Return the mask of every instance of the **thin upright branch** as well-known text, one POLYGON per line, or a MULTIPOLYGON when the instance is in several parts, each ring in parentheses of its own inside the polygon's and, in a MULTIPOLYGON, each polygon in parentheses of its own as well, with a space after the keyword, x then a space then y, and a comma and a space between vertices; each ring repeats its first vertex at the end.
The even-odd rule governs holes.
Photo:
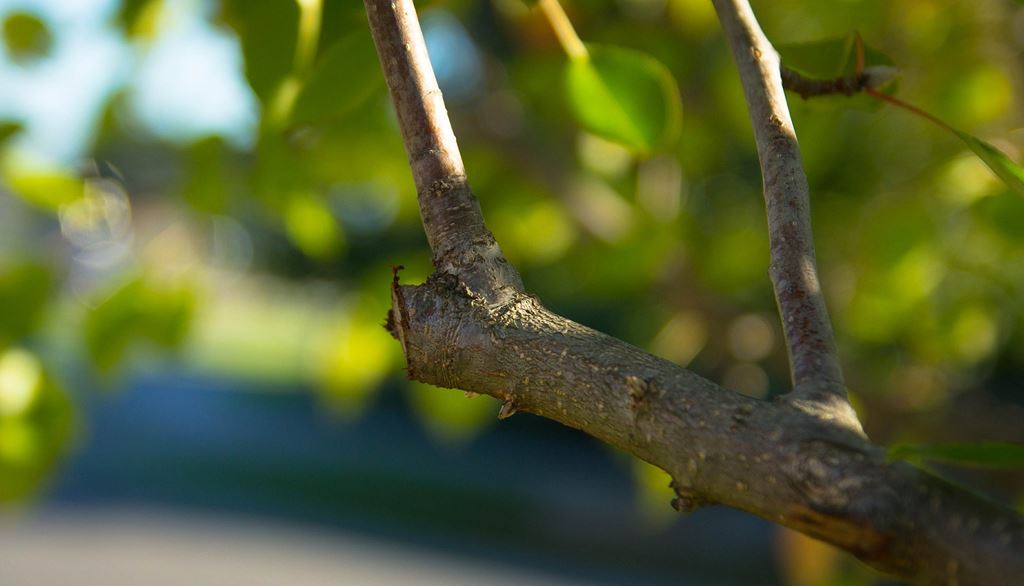
POLYGON ((587 59, 588 51, 576 32, 572 24, 558 0, 539 0, 538 4, 550 23, 559 42, 568 56, 572 59, 587 59))
POLYGON ((500 302, 523 287, 519 275, 505 259, 497 243, 485 225, 478 201, 469 188, 462 159, 430 61, 412 0, 364 0, 370 27, 395 108, 417 191, 422 222, 432 251, 435 268, 458 276, 464 283, 491 303, 500 302))
POLYGON ((856 420, 848 406, 840 363, 818 276, 809 209, 809 189, 782 84, 779 56, 762 31, 747 0, 712 0, 738 67, 754 130, 761 167, 768 220, 771 262, 769 271, 779 308, 789 353, 794 385, 793 395, 800 402, 828 405, 836 412, 843 412, 852 426, 856 420))

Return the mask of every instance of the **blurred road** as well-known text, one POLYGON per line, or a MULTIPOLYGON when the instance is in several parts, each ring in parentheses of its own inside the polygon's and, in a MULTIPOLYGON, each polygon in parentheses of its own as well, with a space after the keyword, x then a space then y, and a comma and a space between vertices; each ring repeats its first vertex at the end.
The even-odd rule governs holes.
POLYGON ((428 434, 397 389, 383 389, 366 412, 348 419, 331 416, 307 389, 254 389, 253 384, 166 371, 137 378, 116 394, 92 392, 78 397, 82 420, 79 443, 51 480, 50 485, 30 507, 0 516, 0 585, 69 584, 384 584, 399 580, 404 584, 596 584, 725 586, 779 584, 770 524, 733 510, 711 508, 683 516, 670 513, 657 519, 639 505, 630 461, 583 434, 531 415, 514 416, 462 445, 444 445, 428 434))
POLYGON ((93 510, 45 514, 20 523, 8 523, 0 527, 0 583, 7 585, 36 586, 99 585, 109 586, 252 585, 307 585, 370 584, 411 586, 532 585, 575 584, 566 578, 555 579, 529 570, 476 562, 335 533, 230 519, 190 516, 170 511, 93 510))

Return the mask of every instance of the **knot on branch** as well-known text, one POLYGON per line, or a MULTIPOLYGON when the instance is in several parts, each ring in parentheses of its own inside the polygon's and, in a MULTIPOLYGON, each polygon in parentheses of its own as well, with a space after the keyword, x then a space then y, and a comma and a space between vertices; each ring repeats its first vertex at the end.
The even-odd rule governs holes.
POLYGON ((456 189, 467 186, 467 177, 463 174, 451 175, 433 181, 427 189, 427 195, 435 198, 444 196, 456 189))
POLYGON ((512 397, 503 402, 499 410, 497 417, 500 421, 508 418, 515 414, 518 410, 515 400, 512 397))
POLYGON ((627 390, 629 395, 631 409, 634 419, 638 418, 640 412, 648 406, 649 400, 649 396, 653 389, 653 381, 631 375, 626 377, 625 381, 627 390))
POLYGON ((882 456, 870 451, 866 444, 859 446, 817 438, 798 442, 792 459, 786 466, 789 483, 806 497, 806 505, 818 514, 853 523, 860 517, 891 517, 893 504, 886 495, 878 494, 877 487, 873 487, 873 475, 882 456), (873 498, 863 499, 864 492, 873 492, 873 498))
POLYGON ((671 502, 673 509, 681 513, 690 513, 704 506, 711 504, 709 500, 699 494, 689 485, 674 479, 669 483, 669 487, 675 492, 676 496, 671 502))

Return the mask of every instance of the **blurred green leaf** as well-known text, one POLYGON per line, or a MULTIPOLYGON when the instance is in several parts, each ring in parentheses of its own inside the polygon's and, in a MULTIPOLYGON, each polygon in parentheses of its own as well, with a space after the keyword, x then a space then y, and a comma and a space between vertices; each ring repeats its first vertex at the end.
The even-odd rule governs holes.
POLYGON ((221 137, 209 137, 193 144, 186 150, 187 174, 184 189, 185 200, 195 209, 209 213, 217 214, 225 211, 232 186, 227 174, 228 155, 227 148, 221 137))
POLYGON ((59 169, 24 169, 6 160, 3 162, 2 177, 12 194, 35 206, 54 212, 58 210, 62 205, 70 203, 82 197, 85 192, 85 184, 81 179, 59 169))
POLYGON ((3 41, 10 56, 16 61, 30 61, 43 57, 50 51, 53 41, 51 33, 45 23, 37 16, 24 12, 13 12, 8 15, 3 23, 3 41))
POLYGON ((139 331, 145 337, 164 349, 174 349, 181 345, 188 333, 196 302, 194 291, 188 285, 166 286, 157 285, 146 291, 146 296, 143 300, 142 318, 139 331))
POLYGON ((19 500, 31 495, 49 475, 67 447, 73 430, 73 412, 71 403, 63 389, 47 372, 36 355, 23 349, 13 348, 0 354, 0 503, 19 500))
POLYGON ((303 125, 343 116, 357 107, 383 85, 374 45, 368 29, 360 29, 349 34, 335 43, 319 60, 300 91, 293 106, 290 121, 292 125, 303 125))
POLYGON ((992 145, 969 134, 954 129, 953 132, 984 162, 1004 183, 1018 194, 1024 196, 1024 168, 1014 162, 1006 155, 992 145))
POLYGON ((333 327, 319 347, 320 351, 316 369, 317 382, 324 391, 325 398, 342 414, 357 415, 367 404, 384 379, 390 375, 401 360, 401 349, 382 326, 382 317, 386 310, 386 300, 362 296, 359 300, 350 307, 342 323, 333 327))
POLYGON ((883 101, 898 107, 928 121, 937 126, 954 134, 964 142, 1005 184, 1020 195, 1024 195, 1024 168, 1012 161, 1008 156, 992 145, 967 133, 960 131, 938 117, 912 104, 892 96, 876 95, 883 101))
POLYGON ((3 310, 0 314, 0 349, 33 332, 40 322, 47 305, 52 288, 53 280, 50 270, 44 265, 27 262, 23 262, 12 266, 0 268, 0 306, 3 310))
POLYGON ((0 122, 0 147, 11 138, 22 130, 23 126, 19 123, 13 122, 0 122))
POLYGON ((411 406, 420 417, 428 430, 440 440, 455 442, 468 440, 484 429, 488 424, 496 420, 498 405, 491 397, 468 395, 460 391, 441 388, 410 381, 409 388, 411 406))
POLYGON ((501 241, 504 249, 515 264, 530 265, 554 262, 566 253, 577 237, 575 228, 563 207, 548 199, 530 203, 518 201, 493 214, 496 234, 501 232, 501 241), (537 234, 544 234, 544 238, 537 238, 537 234))
POLYGON ((117 22, 128 37, 152 38, 156 34, 159 17, 164 5, 164 0, 123 0, 117 15, 117 22))
POLYGON ((672 478, 667 472, 642 460, 634 458, 630 460, 636 489, 637 506, 648 521, 660 524, 667 524, 677 516, 671 505, 673 501, 677 496, 675 492, 670 486, 672 478))
POLYGON ((108 374, 117 368, 132 345, 140 341, 147 341, 165 349, 173 349, 179 346, 188 332, 196 302, 194 292, 188 284, 181 283, 149 282, 141 277, 128 282, 89 311, 85 316, 84 331, 86 349, 95 368, 102 373, 108 374))
POLYGON ((299 8, 296 0, 225 0, 221 5, 220 18, 237 32, 242 43, 246 76, 251 86, 264 105, 268 105, 279 85, 292 70, 299 31, 299 8))
POLYGON ((1024 467, 1024 445, 1000 442, 980 442, 975 443, 911 444, 895 444, 888 449, 888 458, 915 461, 931 461, 966 466, 993 467, 1024 467))
POLYGON ((44 378, 41 364, 37 357, 31 353, 19 348, 12 348, 0 353, 0 420, 17 417, 22 417, 30 413, 39 402, 44 386, 44 378))
POLYGON ((566 87, 569 104, 581 126, 592 133, 620 143, 641 154, 647 154, 670 145, 678 138, 682 119, 682 106, 676 81, 666 67, 651 56, 634 50, 610 46, 588 45, 589 57, 571 60, 567 66, 566 87))
POLYGON ((290 198, 285 209, 284 224, 289 237, 307 256, 322 260, 327 260, 336 256, 344 246, 344 235, 339 224, 321 197, 310 194, 297 194, 290 198))
POLYGON ((134 338, 138 320, 140 291, 142 287, 141 281, 132 281, 87 313, 84 328, 86 347, 93 365, 102 372, 109 372, 119 364, 130 342, 134 338))
POLYGON ((1024 200, 1016 195, 1009 192, 1004 192, 996 195, 979 199, 972 207, 972 214, 981 220, 987 225, 995 228, 1005 237, 1011 240, 1019 242, 1024 241, 1024 230, 1020 230, 1024 223, 1024 200))
POLYGON ((334 47, 337 42, 355 32, 361 32, 368 35, 369 31, 365 7, 362 3, 352 2, 340 2, 325 0, 322 7, 322 16, 320 24, 318 55, 323 56, 329 48, 334 47))
POLYGON ((298 148, 288 142, 286 136, 279 132, 265 131, 260 134, 256 152, 256 165, 250 176, 250 186, 255 194, 266 203, 274 207, 281 206, 292 192, 308 190, 309 174, 308 166, 312 163, 312 157, 304 157, 298 148))

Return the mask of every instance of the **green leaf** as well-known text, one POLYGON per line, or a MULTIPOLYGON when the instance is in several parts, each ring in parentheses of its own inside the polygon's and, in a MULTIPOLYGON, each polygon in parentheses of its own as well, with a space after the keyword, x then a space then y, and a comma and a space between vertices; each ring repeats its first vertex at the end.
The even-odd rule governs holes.
MULTIPOLYGON (((827 39, 805 43, 776 45, 776 49, 779 53, 782 63, 787 67, 811 78, 818 79, 832 79, 854 74, 856 70, 856 33, 849 33, 843 37, 827 39)), ((883 53, 865 45, 864 50, 864 68, 880 66, 894 66, 893 61, 883 53)))
POLYGON ((45 56, 49 51, 52 45, 52 36, 45 23, 36 16, 25 12, 15 12, 8 15, 3 24, 3 41, 10 56, 16 61, 31 61, 45 56))
POLYGON ((156 34, 160 15, 164 7, 164 0, 123 0, 115 20, 126 36, 147 39, 152 39, 156 34))
POLYGON ((666 67, 651 56, 634 50, 610 46, 588 45, 589 57, 571 60, 566 70, 566 90, 569 104, 579 123, 588 131, 621 144, 641 154, 646 154, 670 146, 678 137, 681 128, 682 108, 676 81, 666 67))
POLYGON ((387 377, 393 373, 401 359, 401 351, 381 325, 380 316, 387 301, 375 297, 363 296, 349 308, 342 324, 328 326, 328 333, 317 355, 315 368, 317 385, 324 391, 324 396, 334 408, 344 415, 356 415, 369 405, 369 400, 387 377))
POLYGON ((915 461, 932 461, 967 466, 1015 468, 1024 466, 1024 445, 1001 442, 980 442, 974 443, 912 444, 895 444, 888 449, 888 458, 915 461))
POLYGON ((299 9, 296 0, 227 0, 222 3, 220 18, 238 33, 243 49, 246 76, 253 90, 265 105, 269 103, 279 85, 292 70, 295 58, 295 50, 298 37, 299 9))
POLYGON ((634 498, 635 498, 642 514, 652 522, 668 522, 678 514, 669 505, 678 496, 672 488, 672 477, 665 471, 640 459, 632 459, 632 473, 636 489, 634 498))
POLYGON ((301 125, 314 123, 343 116, 356 108, 372 95, 374 91, 383 86, 374 44, 367 29, 360 29, 349 34, 332 45, 319 60, 309 78, 304 84, 297 97, 291 113, 291 125, 301 125))
POLYGON ((973 136, 955 129, 951 129, 971 150, 975 152, 982 161, 1009 187, 1020 195, 1024 195, 1024 168, 1014 162, 1006 155, 992 145, 973 136))
POLYGON ((23 127, 20 123, 4 121, 6 122, 0 122, 0 147, 11 138, 23 129, 23 127))
POLYGON ((0 314, 0 348, 16 341, 33 332, 41 320, 52 289, 53 281, 51 273, 45 265, 30 263, 22 263, 0 269, 0 306, 3 310, 0 314))
POLYGON ((33 205, 55 213, 63 205, 71 203, 83 197, 86 187, 82 180, 61 169, 46 168, 40 169, 28 169, 19 167, 8 159, 0 162, 0 176, 12 194, 33 205))
POLYGON ((977 200, 971 209, 973 215, 985 225, 994 229, 1006 239, 1019 245, 1024 242, 1024 231, 1020 230, 1024 223, 1024 198, 1007 191, 977 200))
POLYGON ((129 282, 92 308, 85 317, 84 330, 86 349, 95 368, 102 373, 109 374, 120 364, 133 344, 140 342, 148 342, 165 349, 174 349, 180 345, 188 332, 195 306, 195 297, 191 288, 185 284, 149 283, 142 277, 129 282))
POLYGON ((208 137, 191 145, 185 152, 188 172, 183 191, 184 198, 194 209, 214 214, 223 213, 226 209, 232 186, 231 179, 228 175, 228 150, 222 138, 218 137, 208 137))
POLYGON ((12 348, 0 353, 0 504, 23 500, 36 492, 53 470, 67 450, 74 431, 74 416, 72 404, 66 393, 49 373, 37 356, 23 349, 12 348))
POLYGON ((487 396, 474 396, 470 394, 410 381, 408 389, 412 409, 421 419, 427 430, 440 441, 457 443, 470 440, 496 420, 495 415, 498 408, 496 402, 487 396))
POLYGON ((345 243, 344 234, 333 214, 322 198, 314 194, 294 194, 287 203, 284 212, 284 225, 290 239, 309 257, 324 261, 334 258, 343 248, 345 243))

